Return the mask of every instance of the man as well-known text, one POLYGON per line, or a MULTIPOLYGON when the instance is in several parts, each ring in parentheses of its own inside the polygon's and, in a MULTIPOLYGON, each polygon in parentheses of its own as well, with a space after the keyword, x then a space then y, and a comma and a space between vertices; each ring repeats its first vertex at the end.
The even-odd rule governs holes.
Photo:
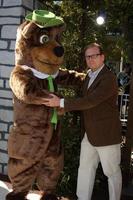
POLYGON ((121 140, 120 131, 120 126, 119 115, 117 105, 117 100, 118 90, 116 78, 114 74, 108 69, 104 63, 105 57, 102 49, 100 45, 95 43, 92 43, 85 48, 85 57, 87 66, 90 70, 88 72, 85 82, 83 86, 83 96, 79 98, 75 99, 61 99, 54 95, 52 95, 53 98, 45 100, 45 105, 52 107, 63 107, 66 112, 74 110, 80 110, 83 112, 85 133, 81 144, 80 163, 78 173, 77 188, 77 192, 78 200, 91 200, 95 177, 96 170, 100 161, 105 175, 106 175, 108 179, 109 195, 109 200, 120 200, 121 193, 122 179, 120 167, 120 158, 121 160, 120 145, 121 140))

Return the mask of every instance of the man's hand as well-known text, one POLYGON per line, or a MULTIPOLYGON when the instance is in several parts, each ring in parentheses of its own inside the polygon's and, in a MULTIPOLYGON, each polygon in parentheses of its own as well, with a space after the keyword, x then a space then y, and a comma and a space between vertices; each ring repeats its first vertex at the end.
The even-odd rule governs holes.
POLYGON ((50 94, 51 98, 45 98, 43 104, 50 107, 60 107, 60 98, 57 96, 53 94, 50 94))

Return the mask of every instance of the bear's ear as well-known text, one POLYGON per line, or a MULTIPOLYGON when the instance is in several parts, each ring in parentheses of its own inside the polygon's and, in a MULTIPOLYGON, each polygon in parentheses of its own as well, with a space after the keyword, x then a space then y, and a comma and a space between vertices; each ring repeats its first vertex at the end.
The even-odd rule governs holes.
POLYGON ((60 25, 60 32, 61 32, 65 31, 66 27, 66 26, 65 22, 61 27, 60 25))
POLYGON ((25 24, 27 25, 23 28, 22 33, 22 35, 25 36, 23 37, 27 39, 30 38, 30 37, 34 31, 37 27, 37 25, 35 23, 31 22, 27 23, 29 24, 25 24))
POLYGON ((61 37, 62 33, 65 29, 65 25, 60 25, 62 26, 56 26, 52 27, 49 29, 49 33, 51 37, 51 38, 56 39, 57 42, 60 42, 61 37))

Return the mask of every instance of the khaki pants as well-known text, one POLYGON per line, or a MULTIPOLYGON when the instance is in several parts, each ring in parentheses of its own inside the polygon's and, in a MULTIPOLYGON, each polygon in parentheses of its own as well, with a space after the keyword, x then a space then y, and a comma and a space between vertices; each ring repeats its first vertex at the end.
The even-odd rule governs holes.
POLYGON ((80 164, 78 172, 77 188, 77 192, 78 200, 91 200, 92 193, 93 189, 96 171, 96 170, 100 161, 105 175, 106 175, 108 179, 109 195, 109 200, 120 200, 122 183, 122 179, 120 165, 121 155, 120 148, 120 144, 99 147, 93 146, 90 144, 87 138, 86 133, 81 143, 80 164))

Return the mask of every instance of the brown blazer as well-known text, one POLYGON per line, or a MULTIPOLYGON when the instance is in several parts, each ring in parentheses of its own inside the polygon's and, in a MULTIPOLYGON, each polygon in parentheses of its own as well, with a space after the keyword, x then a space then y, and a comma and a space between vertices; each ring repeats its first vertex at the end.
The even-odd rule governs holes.
POLYGON ((114 75, 105 65, 89 88, 88 87, 89 78, 87 74, 83 87, 83 95, 81 98, 73 99, 65 99, 65 111, 80 110, 83 112, 83 118, 85 131, 91 144, 95 146, 103 146, 117 144, 121 142, 121 138, 120 129, 121 129, 117 104, 118 89, 115 75, 114 75))

